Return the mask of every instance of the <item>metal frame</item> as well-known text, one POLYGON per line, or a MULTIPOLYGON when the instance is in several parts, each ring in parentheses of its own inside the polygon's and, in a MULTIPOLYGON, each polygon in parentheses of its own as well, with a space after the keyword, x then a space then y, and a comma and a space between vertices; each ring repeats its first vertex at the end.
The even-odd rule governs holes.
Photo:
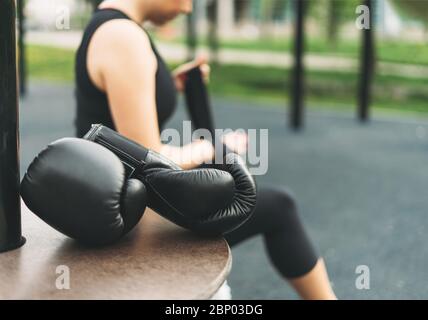
POLYGON ((21 212, 19 190, 20 181, 19 164, 19 132, 17 71, 16 60, 16 11, 15 0, 1 0, 0 3, 0 252, 11 250, 20 247, 25 241, 21 234, 21 212))
POLYGON ((358 105, 357 114, 358 118, 361 122, 365 122, 369 121, 370 115, 370 107, 372 96, 372 88, 374 76, 375 58, 374 31, 375 24, 374 23, 374 0, 364 0, 364 4, 370 9, 370 25, 369 29, 364 29, 362 32, 362 41, 361 54, 360 75, 358 91, 358 105))
MULTIPOLYGON (((187 42, 188 54, 187 58, 189 61, 195 59, 196 56, 197 42, 198 37, 196 27, 197 29, 196 22, 197 24, 196 14, 196 10, 192 10, 194 11, 186 17, 186 27, 187 35, 186 40, 187 42)), ((194 2, 194 7, 196 4, 196 2, 194 2)))
POLYGON ((27 92, 27 65, 25 41, 24 42, 26 29, 25 26, 25 17, 24 12, 25 0, 16 0, 17 7, 18 29, 18 46, 19 50, 18 59, 19 81, 19 87, 21 96, 25 96, 27 92))
POLYGON ((294 0, 295 8, 295 33, 294 56, 294 66, 291 81, 291 91, 290 93, 291 101, 289 119, 289 123, 292 129, 297 130, 301 129, 304 125, 304 97, 305 93, 304 82, 304 74, 305 72, 303 63, 304 51, 304 20, 306 5, 306 0, 294 0))

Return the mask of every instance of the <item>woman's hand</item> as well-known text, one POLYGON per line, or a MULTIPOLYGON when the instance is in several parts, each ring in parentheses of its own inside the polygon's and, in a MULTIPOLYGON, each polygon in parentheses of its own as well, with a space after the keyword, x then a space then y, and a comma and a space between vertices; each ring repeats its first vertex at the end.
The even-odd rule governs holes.
POLYGON ((195 60, 180 66, 172 72, 176 87, 179 92, 183 92, 185 88, 185 84, 187 72, 199 66, 205 83, 209 83, 210 74, 211 70, 206 57, 201 56, 196 59, 195 60))
MULTIPOLYGON (((182 147, 167 145, 161 145, 160 153, 168 158, 186 170, 195 168, 205 162, 213 160, 215 156, 215 150, 213 144, 207 140, 197 140, 182 147)), ((224 135, 222 141, 229 149, 231 151, 241 155, 247 153, 248 137, 245 132, 235 131, 224 135)))
POLYGON ((160 153, 168 158, 177 164, 183 169, 192 169, 197 167, 203 163, 212 160, 214 157, 215 153, 212 143, 206 140, 197 140, 182 147, 178 147, 169 145, 163 145, 160 151, 160 153))
POLYGON ((242 155, 246 153, 248 148, 248 137, 246 133, 238 131, 234 131, 226 134, 222 137, 222 142, 232 151, 239 155, 242 155))

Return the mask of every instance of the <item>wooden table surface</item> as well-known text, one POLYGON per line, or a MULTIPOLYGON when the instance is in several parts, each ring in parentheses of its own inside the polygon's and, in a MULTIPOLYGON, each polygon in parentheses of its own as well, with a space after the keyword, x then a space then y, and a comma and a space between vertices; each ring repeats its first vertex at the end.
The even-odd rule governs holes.
POLYGON ((22 205, 23 234, 27 240, 24 246, 16 250, 0 254, 0 299, 208 299, 218 290, 225 281, 230 271, 231 265, 230 249, 224 239, 207 239, 199 237, 174 225, 151 211, 147 210, 142 220, 136 229, 119 243, 109 247, 100 249, 86 248, 67 238, 43 222, 22 205), (69 269, 70 289, 63 289, 65 274, 62 265, 69 269))

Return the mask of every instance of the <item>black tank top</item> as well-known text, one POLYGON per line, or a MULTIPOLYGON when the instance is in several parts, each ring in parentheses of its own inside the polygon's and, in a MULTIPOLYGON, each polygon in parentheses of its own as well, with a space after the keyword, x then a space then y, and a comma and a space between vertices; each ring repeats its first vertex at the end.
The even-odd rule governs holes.
MULTIPOLYGON (((98 9, 93 15, 86 29, 81 43, 76 55, 75 74, 76 87, 75 92, 77 104, 77 112, 75 121, 76 133, 77 137, 83 137, 89 130, 92 124, 100 123, 113 129, 116 130, 113 119, 111 115, 107 97, 105 93, 98 89, 90 79, 87 67, 87 52, 92 36, 99 27, 106 22, 115 19, 132 19, 122 12, 115 9, 98 9)), ((156 57, 158 68, 156 74, 156 101, 159 125, 162 128, 165 123, 175 110, 177 99, 177 94, 175 85, 172 76, 149 36, 152 49, 156 57)), ((142 119, 142 127, 144 124, 144 119, 142 119)), ((146 32, 143 28, 141 32, 146 32)))

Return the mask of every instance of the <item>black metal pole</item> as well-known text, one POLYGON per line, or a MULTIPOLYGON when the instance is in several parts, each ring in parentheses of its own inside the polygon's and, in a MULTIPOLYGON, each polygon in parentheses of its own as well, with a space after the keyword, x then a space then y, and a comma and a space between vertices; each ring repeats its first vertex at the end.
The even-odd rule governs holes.
POLYGON ((304 72, 303 58, 304 52, 304 18, 306 5, 305 0, 294 0, 295 4, 295 32, 294 55, 294 66, 291 81, 291 91, 290 96, 291 98, 290 115, 289 119, 290 125, 294 130, 298 130, 302 128, 304 124, 304 72))
POLYGON ((196 55, 197 40, 196 21, 196 8, 195 8, 197 1, 194 1, 194 8, 193 13, 189 14, 186 19, 187 39, 188 56, 188 60, 192 60, 195 59, 196 55))
POLYGON ((27 89, 27 79, 26 58, 25 37, 25 17, 24 12, 25 0, 17 0, 18 29, 19 30, 18 34, 19 36, 18 39, 18 43, 19 53, 18 57, 19 65, 18 63, 19 77, 19 85, 21 96, 25 96, 27 89))
POLYGON ((208 38, 208 42, 211 53, 211 63, 215 65, 219 65, 219 58, 218 54, 220 45, 218 31, 218 0, 210 0, 207 7, 207 12, 209 25, 208 38))
POLYGON ((367 29, 363 29, 362 34, 361 60, 360 69, 360 74, 358 94, 358 106, 357 115, 359 120, 363 122, 368 122, 370 115, 370 107, 372 95, 372 89, 374 73, 375 61, 374 34, 374 9, 373 0, 364 0, 364 4, 369 8, 370 16, 370 27, 367 29))
POLYGON ((21 246, 25 242, 21 235, 21 219, 19 189, 20 178, 19 169, 19 154, 18 109, 18 99, 16 53, 16 13, 15 0, 1 0, 0 3, 0 252, 11 250, 21 246))

